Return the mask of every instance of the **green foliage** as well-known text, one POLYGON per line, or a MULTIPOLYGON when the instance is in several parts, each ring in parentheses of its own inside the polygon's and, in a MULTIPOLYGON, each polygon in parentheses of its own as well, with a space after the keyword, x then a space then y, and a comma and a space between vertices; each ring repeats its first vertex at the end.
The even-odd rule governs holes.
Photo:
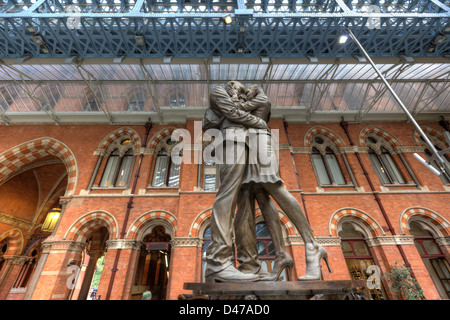
POLYGON ((421 300, 425 299, 422 288, 419 284, 411 275, 409 269, 404 266, 399 266, 396 261, 395 265, 391 266, 390 271, 391 272, 385 273, 384 277, 389 283, 392 291, 403 296, 407 300, 421 300))
POLYGON ((104 256, 100 257, 97 262, 97 267, 94 274, 91 284, 91 288, 98 288, 98 287, 100 280, 101 275, 103 270, 104 264, 104 256))

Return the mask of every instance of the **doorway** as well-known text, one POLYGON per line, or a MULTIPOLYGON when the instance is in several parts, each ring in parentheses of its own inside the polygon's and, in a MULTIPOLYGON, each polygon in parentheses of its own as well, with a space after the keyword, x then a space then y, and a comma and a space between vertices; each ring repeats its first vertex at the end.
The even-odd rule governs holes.
POLYGON ((170 260, 170 245, 169 243, 171 239, 170 235, 166 234, 163 226, 156 226, 149 235, 145 236, 143 240, 143 244, 139 258, 132 294, 132 300, 141 300, 144 292, 150 291, 153 300, 165 300, 167 291, 167 285, 170 274, 169 270, 170 260))

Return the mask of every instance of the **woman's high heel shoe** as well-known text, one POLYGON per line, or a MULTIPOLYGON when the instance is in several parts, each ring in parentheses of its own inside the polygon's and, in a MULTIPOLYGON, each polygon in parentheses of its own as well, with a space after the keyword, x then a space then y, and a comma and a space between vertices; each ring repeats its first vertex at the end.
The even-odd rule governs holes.
POLYGON ((328 254, 322 246, 312 244, 308 244, 305 249, 306 261, 306 272, 304 276, 298 278, 299 281, 310 280, 320 280, 321 276, 321 271, 320 264, 321 266, 321 261, 323 258, 327 266, 329 272, 332 273, 332 271, 329 265, 328 258, 328 254))
POLYGON ((284 269, 286 269, 286 272, 290 275, 289 279, 293 279, 292 273, 293 269, 293 266, 294 262, 291 256, 286 253, 283 257, 277 258, 275 260, 274 266, 271 273, 266 277, 261 278, 261 281, 278 281, 280 278, 281 274, 284 269))

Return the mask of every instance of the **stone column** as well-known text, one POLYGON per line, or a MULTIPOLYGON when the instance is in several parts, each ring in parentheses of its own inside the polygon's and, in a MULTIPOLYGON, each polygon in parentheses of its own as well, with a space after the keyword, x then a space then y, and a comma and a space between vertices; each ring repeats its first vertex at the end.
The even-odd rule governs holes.
POLYGON ((98 250, 91 250, 87 252, 87 253, 89 257, 89 260, 86 267, 85 268, 83 276, 82 285, 78 295, 77 300, 86 300, 88 296, 90 287, 94 273, 95 272, 98 260, 101 256, 102 255, 102 251, 98 250))
MULTIPOLYGON (((37 284, 41 275, 41 273, 46 263, 48 256, 48 252, 43 251, 32 276, 29 282, 26 293, 23 300, 30 300, 32 297, 37 284)), ((61 197, 59 202, 61 206, 61 214, 59 219, 51 236, 46 239, 51 239, 53 238, 62 219, 64 212, 71 200, 71 197, 61 197)))
POLYGON ((0 277, 0 300, 5 300, 9 293, 23 265, 31 259, 31 257, 15 255, 8 256, 4 256, 5 261, 2 270, 0 277))
POLYGON ((43 254, 47 257, 40 276, 37 281, 36 286, 32 294, 31 299, 36 300, 64 300, 69 299, 75 287, 74 286, 78 279, 80 268, 82 252, 86 244, 77 241, 55 240, 47 238, 42 244, 43 248, 43 254))
MULTIPOLYGON (((384 263, 379 263, 383 273, 390 271, 390 267, 395 265, 397 263, 398 266, 403 266, 404 262, 397 246, 401 245, 408 261, 415 276, 417 281, 423 290, 424 295, 428 299, 440 299, 440 297, 428 271, 422 260, 422 259, 414 244, 414 237, 405 235, 396 235, 392 236, 382 236, 370 239, 367 240, 368 245, 374 249, 375 257, 380 261, 384 261, 384 263)), ((393 299, 399 299, 390 289, 390 284, 385 282, 385 289, 389 297, 393 299)))
POLYGON ((201 280, 200 268, 198 267, 201 262, 201 258, 198 260, 198 251, 202 249, 203 241, 198 238, 175 238, 170 241, 171 249, 171 256, 169 266, 169 276, 167 290, 167 300, 177 300, 179 295, 183 293, 187 293, 190 294, 191 292, 183 290, 183 286, 185 282, 200 282, 201 280))
POLYGON ((142 242, 134 240, 117 239, 119 240, 109 240, 106 242, 107 248, 107 252, 105 256, 103 271, 100 280, 99 286, 97 292, 97 297, 101 300, 106 297, 108 290, 110 290, 110 300, 128 300, 131 296, 131 291, 134 272, 136 268, 137 261, 142 242), (121 250, 120 259, 118 262, 117 269, 113 270, 114 263, 119 249, 121 250), (110 288, 112 272, 116 272, 113 286, 110 288))

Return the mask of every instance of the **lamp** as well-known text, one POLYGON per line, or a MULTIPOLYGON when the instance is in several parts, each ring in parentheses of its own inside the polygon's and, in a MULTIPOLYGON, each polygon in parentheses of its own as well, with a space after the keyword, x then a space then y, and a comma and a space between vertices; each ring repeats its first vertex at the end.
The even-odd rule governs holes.
POLYGON ((447 38, 444 34, 440 33, 434 38, 432 43, 436 45, 438 45, 444 42, 445 42, 446 38, 447 38))
POLYGON ((402 60, 408 63, 413 63, 415 62, 413 58, 410 56, 404 55, 400 55, 401 60, 402 60))
POLYGON ((165 54, 163 58, 163 63, 171 63, 172 59, 172 55, 170 54, 165 54))
POLYGON ((212 58, 212 62, 215 63, 220 63, 221 59, 220 55, 213 55, 212 58))
POLYGON ((224 21, 226 24, 230 24, 232 23, 232 19, 231 14, 227 14, 223 16, 224 21))
POLYGON ((346 43, 347 39, 348 41, 349 36, 346 32, 342 32, 342 34, 341 32, 338 38, 338 44, 342 44, 346 43))
POLYGON ((145 43, 145 38, 141 35, 135 35, 135 40, 137 45, 140 46, 144 46, 146 42, 145 43))
POLYGON ((37 31, 35 27, 31 25, 27 25, 29 26, 26 26, 26 30, 31 34, 33 35, 37 34, 37 31))
POLYGON ((264 53, 262 53, 261 55, 260 53, 260 58, 262 63, 270 63, 270 59, 268 55, 264 53))
POLYGON ((446 34, 450 34, 450 24, 445 27, 444 28, 442 31, 442 33, 446 34))
POLYGON ((66 63, 74 63, 78 57, 77 55, 72 55, 68 57, 63 61, 66 63))
POLYGON ((123 59, 124 61, 125 56, 123 55, 119 55, 115 57, 114 56, 113 62, 116 63, 122 63, 123 59))
POLYGON ((29 60, 30 58, 31 60, 31 55, 25 55, 21 57, 16 59, 16 63, 23 63, 29 60))
POLYGON ((41 46, 45 44, 43 38, 39 35, 35 35, 37 36, 32 36, 31 39, 36 45, 41 46))
POLYGON ((312 55, 307 55, 307 57, 311 63, 318 63, 318 58, 316 56, 312 55))
POLYGON ((59 218, 61 213, 61 209, 56 207, 55 207, 48 213, 46 218, 41 228, 42 231, 47 232, 52 232, 59 218))
POLYGON ((357 61, 358 59, 358 62, 363 63, 367 62, 366 58, 363 56, 355 54, 354 57, 357 61))

